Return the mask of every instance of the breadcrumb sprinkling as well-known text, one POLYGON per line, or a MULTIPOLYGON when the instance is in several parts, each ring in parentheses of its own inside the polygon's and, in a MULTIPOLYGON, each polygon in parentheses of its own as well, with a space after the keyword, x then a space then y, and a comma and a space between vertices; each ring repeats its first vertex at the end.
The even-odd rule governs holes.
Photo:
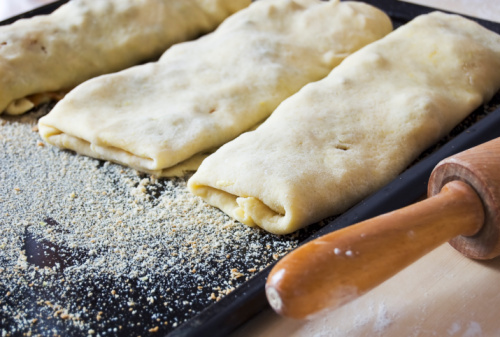
POLYGON ((0 232, 0 293, 4 294, 0 304, 0 335, 147 335, 155 332, 165 334, 179 326, 205 308, 220 300, 257 273, 298 245, 299 239, 296 235, 277 236, 240 224, 188 192, 186 184, 188 178, 159 179, 122 166, 78 155, 44 144, 38 134, 37 120, 49 110, 46 106, 22 116, 0 116, 0 181, 0 232))

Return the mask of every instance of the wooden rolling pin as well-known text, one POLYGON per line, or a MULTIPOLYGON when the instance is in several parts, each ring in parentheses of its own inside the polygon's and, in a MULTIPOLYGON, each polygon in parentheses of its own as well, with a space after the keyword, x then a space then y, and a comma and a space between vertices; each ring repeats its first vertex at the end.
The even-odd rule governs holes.
POLYGON ((476 259, 492 259, 500 254, 500 138, 491 141, 443 160, 433 169, 428 186, 428 198, 415 204, 331 233, 314 240, 298 248, 278 262, 269 275, 266 285, 266 294, 271 307, 281 315, 299 319, 308 317, 326 308, 334 309, 360 296, 392 276, 424 255, 447 241, 465 256, 476 259))

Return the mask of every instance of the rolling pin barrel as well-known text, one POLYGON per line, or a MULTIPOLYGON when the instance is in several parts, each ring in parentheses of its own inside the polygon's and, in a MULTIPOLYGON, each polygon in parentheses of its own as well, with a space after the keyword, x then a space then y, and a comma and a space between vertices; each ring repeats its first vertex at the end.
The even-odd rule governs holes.
POLYGON ((318 238, 298 248, 279 261, 270 273, 266 285, 266 293, 271 307, 280 314, 294 318, 305 318, 326 308, 334 309, 362 295, 446 241, 467 257, 478 259, 488 259, 500 255, 500 138, 441 161, 432 172, 428 186, 428 198, 418 203, 362 222, 318 238))
POLYGON ((496 139, 443 160, 435 168, 430 177, 428 185, 428 196, 432 197, 438 194, 445 185, 451 181, 462 181, 471 186, 483 202, 485 222, 479 232, 471 236, 460 235, 448 241, 452 246, 467 257, 475 259, 490 259, 500 255, 500 139, 496 139))

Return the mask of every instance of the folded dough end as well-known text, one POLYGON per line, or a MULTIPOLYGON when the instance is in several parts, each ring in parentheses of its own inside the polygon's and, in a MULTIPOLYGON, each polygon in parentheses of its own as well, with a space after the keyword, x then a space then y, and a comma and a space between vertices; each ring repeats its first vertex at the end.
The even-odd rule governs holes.
MULTIPOLYGON (((9 115, 19 115, 24 113, 32 109, 35 105, 31 101, 26 98, 23 98, 12 101, 5 109, 5 113, 9 115)), ((2 111, 0 111, 1 115, 2 111)))
POLYGON ((260 200, 254 197, 237 197, 236 201, 239 207, 234 212, 235 218, 239 221, 249 226, 256 225, 274 234, 288 234, 289 232, 290 224, 287 224, 286 232, 283 230, 283 226, 282 224, 285 220, 286 215, 280 214, 274 211, 260 200))
POLYGON ((202 198, 209 204, 220 209, 227 214, 238 221, 250 227, 259 227, 273 234, 280 235, 291 233, 303 227, 303 224, 292 217, 289 210, 285 210, 285 214, 282 214, 272 209, 257 197, 246 197, 234 195, 222 189, 232 185, 228 182, 220 183, 217 188, 197 183, 193 178, 188 181, 188 189, 194 194, 202 198))
POLYGON ((44 117, 38 122, 39 133, 42 138, 48 143, 57 147, 74 151, 80 154, 102 160, 107 160, 124 165, 124 163, 133 168, 156 176, 161 176, 162 170, 155 170, 155 164, 153 159, 151 158, 137 156, 126 151, 112 147, 105 147, 94 144, 78 137, 67 134, 56 128, 44 123, 44 117), (144 169, 145 165, 152 168, 148 170, 144 169))

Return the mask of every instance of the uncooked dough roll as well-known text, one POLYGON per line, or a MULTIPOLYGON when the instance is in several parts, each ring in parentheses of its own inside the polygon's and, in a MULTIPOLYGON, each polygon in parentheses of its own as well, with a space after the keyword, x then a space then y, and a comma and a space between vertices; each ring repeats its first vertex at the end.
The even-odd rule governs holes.
POLYGON ((71 149, 82 154, 127 165, 142 171, 161 176, 182 174, 185 169, 196 169, 206 152, 223 144, 267 118, 280 102, 299 90, 305 84, 323 78, 348 55, 369 43, 382 37, 392 30, 390 19, 381 11, 364 3, 314 0, 267 0, 258 1, 227 19, 216 31, 195 41, 178 44, 169 49, 158 62, 142 65, 114 74, 98 77, 81 85, 67 95, 39 124, 40 133, 46 141, 59 147, 71 149))
POLYGON ((393 179, 424 150, 441 138, 478 106, 491 98, 500 87, 500 36, 463 17, 436 12, 419 17, 380 40, 366 47, 349 57, 323 80, 308 85, 280 105, 268 120, 255 131, 244 134, 222 147, 214 154, 206 159, 188 183, 189 190, 234 218, 250 226, 257 225, 272 233, 286 234, 331 215, 340 213, 393 179))
POLYGON ((120 70, 160 56, 172 44, 196 37, 201 34, 212 30, 229 15, 249 5, 251 0, 72 0, 49 15, 35 17, 18 21, 10 25, 0 27, 0 113, 19 114, 31 109, 40 96, 25 98, 30 95, 70 89, 84 81, 95 76, 120 70))

